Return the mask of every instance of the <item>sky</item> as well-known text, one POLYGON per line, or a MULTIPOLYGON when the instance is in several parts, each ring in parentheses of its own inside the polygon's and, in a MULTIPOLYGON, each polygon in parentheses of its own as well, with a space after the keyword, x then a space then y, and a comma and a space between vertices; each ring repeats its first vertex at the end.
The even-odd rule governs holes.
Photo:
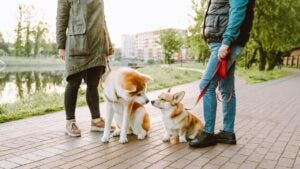
MULTIPOLYGON (((120 47, 121 41, 121 36, 124 34, 135 34, 141 32, 156 30, 166 28, 175 28, 186 29, 192 22, 191 0, 104 0, 106 18, 109 31, 112 41, 118 47, 120 47)), ((34 17, 46 21, 49 25, 49 38, 53 40, 55 39, 55 21, 57 4, 57 0, 9 0, 5 2, 5 5, 0 5, 0 31, 4 34, 5 40, 12 42, 15 38, 15 33, 12 31, 15 29, 17 22, 17 14, 18 4, 22 4, 33 5, 35 9, 34 12, 34 17)))

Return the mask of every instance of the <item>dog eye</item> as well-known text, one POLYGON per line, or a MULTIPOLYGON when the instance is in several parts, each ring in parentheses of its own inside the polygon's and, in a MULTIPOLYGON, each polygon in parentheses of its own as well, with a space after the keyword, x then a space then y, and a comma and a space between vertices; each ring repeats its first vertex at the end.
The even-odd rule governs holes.
POLYGON ((138 92, 137 96, 141 96, 140 92, 139 94, 138 92))

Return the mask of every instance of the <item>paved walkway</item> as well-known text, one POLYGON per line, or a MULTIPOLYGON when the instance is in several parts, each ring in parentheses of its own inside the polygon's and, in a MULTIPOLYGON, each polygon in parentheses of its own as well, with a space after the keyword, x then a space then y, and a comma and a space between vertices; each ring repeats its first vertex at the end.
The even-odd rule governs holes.
MULTIPOLYGON (((300 72, 298 71, 292 76, 256 85, 247 85, 238 79, 236 83, 238 102, 236 125, 237 145, 232 146, 221 144, 212 147, 200 149, 192 149, 186 144, 180 144, 172 145, 161 141, 163 130, 160 111, 150 105, 146 105, 151 117, 152 127, 149 137, 143 141, 139 141, 133 136, 129 136, 129 144, 119 144, 117 137, 107 144, 100 143, 102 133, 89 133, 90 117, 87 107, 79 108, 77 112, 78 121, 83 133, 82 138, 70 138, 64 134, 65 118, 63 111, 47 115, 6 123, 0 125, 0 168, 83 168, 93 168, 97 169, 108 168, 122 169, 127 168, 134 168, 138 169, 145 168, 157 169, 166 168, 185 168, 189 169, 210 168, 224 168, 228 169, 241 168, 245 169, 258 168, 300 168, 300 85, 300 72)), ((193 105, 198 91, 198 82, 193 82, 185 85, 174 87, 173 91, 185 90, 187 94, 184 99, 185 104, 188 108, 193 105)), ((201 104, 193 110, 203 120, 201 104)), ((218 109, 217 130, 221 127, 221 118, 220 109, 218 109)), ((151 99, 156 98, 160 91, 148 93, 151 99)), ((103 113, 105 105, 101 104, 101 109, 103 113)))

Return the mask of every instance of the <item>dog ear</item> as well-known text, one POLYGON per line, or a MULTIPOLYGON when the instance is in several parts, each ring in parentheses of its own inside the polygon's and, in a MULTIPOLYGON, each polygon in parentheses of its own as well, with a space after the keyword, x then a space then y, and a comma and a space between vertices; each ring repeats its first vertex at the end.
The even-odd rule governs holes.
POLYGON ((171 92, 171 88, 169 88, 167 92, 170 93, 171 92))
POLYGON ((133 85, 125 89, 128 93, 135 92, 136 92, 137 88, 137 87, 133 85))
POLYGON ((145 74, 139 73, 141 78, 147 83, 150 81, 154 80, 149 76, 145 74))
POLYGON ((173 101, 175 103, 179 103, 183 98, 185 94, 185 92, 183 91, 181 92, 175 93, 173 96, 172 102, 173 101))

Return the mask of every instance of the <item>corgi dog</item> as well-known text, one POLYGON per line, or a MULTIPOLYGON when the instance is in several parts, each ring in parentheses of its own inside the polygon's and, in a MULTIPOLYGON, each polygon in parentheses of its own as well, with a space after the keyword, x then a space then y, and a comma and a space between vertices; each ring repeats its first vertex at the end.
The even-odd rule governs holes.
POLYGON ((108 142, 110 138, 116 136, 120 136, 119 142, 123 144, 128 142, 127 135, 132 133, 137 135, 138 139, 144 139, 147 135, 150 128, 150 120, 149 115, 144 107, 149 101, 145 93, 146 92, 147 84, 151 79, 148 75, 143 74, 131 68, 124 67, 111 71, 106 78, 104 85, 104 95, 106 100, 107 112, 107 119, 105 125, 104 132, 101 141, 104 142, 108 142), (117 125, 115 131, 110 135, 110 127, 112 122, 113 116, 117 125))
POLYGON ((185 109, 182 103, 180 103, 186 93, 184 91, 173 94, 171 94, 169 88, 168 92, 160 94, 156 100, 151 101, 151 104, 156 107, 162 110, 163 121, 165 129, 165 133, 163 137, 164 142, 170 141, 172 145, 173 144, 177 143, 179 138, 179 142, 187 142, 187 138, 190 139, 194 139, 202 133, 203 129, 203 124, 200 119, 190 112, 185 109))

